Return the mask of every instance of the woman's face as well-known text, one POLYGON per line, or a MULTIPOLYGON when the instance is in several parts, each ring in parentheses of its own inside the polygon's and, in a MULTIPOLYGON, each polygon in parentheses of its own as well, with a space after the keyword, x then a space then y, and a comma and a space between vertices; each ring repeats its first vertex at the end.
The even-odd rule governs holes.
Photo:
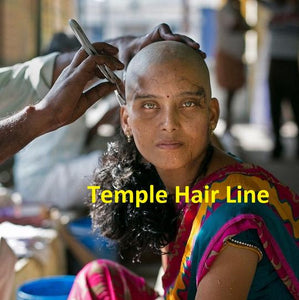
POLYGON ((176 62, 172 61, 165 63, 151 66, 143 73, 136 75, 133 82, 128 83, 126 92, 127 96, 127 105, 121 111, 122 126, 125 133, 132 135, 137 148, 144 158, 155 166, 157 170, 173 170, 183 168, 188 168, 198 164, 204 153, 208 143, 211 130, 215 129, 218 119, 218 103, 216 99, 207 99, 203 82, 207 80, 201 80, 202 74, 192 66, 188 67, 179 61, 176 62))

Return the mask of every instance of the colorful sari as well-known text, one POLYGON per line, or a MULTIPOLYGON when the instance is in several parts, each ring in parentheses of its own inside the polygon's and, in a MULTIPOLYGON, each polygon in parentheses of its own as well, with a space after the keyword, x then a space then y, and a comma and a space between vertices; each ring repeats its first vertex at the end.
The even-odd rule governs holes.
POLYGON ((71 291, 68 297, 68 300, 93 300, 97 299, 106 300, 133 300, 131 299, 153 300, 157 298, 158 294, 150 287, 145 282, 144 278, 137 276, 121 265, 112 261, 104 260, 96 260, 86 265, 77 275, 71 291))
MULTIPOLYGON (((163 277, 163 285, 165 293, 165 299, 195 299, 198 284, 211 267, 226 242, 232 238, 241 239, 245 237, 245 242, 256 243, 263 252, 263 259, 258 264, 255 277, 251 286, 248 299, 299 299, 299 197, 265 170, 257 166, 246 164, 236 164, 219 170, 197 183, 190 193, 196 190, 218 191, 213 201, 198 203, 187 203, 182 196, 180 207, 182 214, 178 233, 175 241, 169 245, 168 267, 163 277), (254 196, 250 197, 248 203, 244 203, 244 197, 239 196, 246 190, 253 190, 257 196, 259 191, 266 190, 269 194, 269 204, 253 203, 254 196), (242 203, 227 203, 228 198, 237 200, 238 196, 242 203), (253 235, 253 241, 246 240, 247 232, 251 239, 253 235)), ((102 271, 99 277, 99 268, 93 271, 90 264, 77 276, 86 278, 81 283, 77 280, 70 295, 70 299, 154 299, 158 296, 146 285, 143 279, 127 271, 122 267, 115 264, 110 272, 102 271), (98 293, 91 287, 96 285, 98 293)))
POLYGON ((174 243, 170 244, 169 248, 171 255, 168 262, 168 267, 163 278, 163 284, 166 299, 194 299, 196 294, 198 284, 208 271, 227 240, 249 230, 255 230, 263 248, 264 259, 270 262, 269 266, 280 279, 267 282, 263 285, 261 281, 267 281, 270 277, 260 272, 258 263, 257 270, 258 278, 254 279, 247 299, 277 299, 277 291, 282 299, 299 299, 299 197, 288 188, 284 186, 268 172, 257 166, 246 164, 237 164, 219 170, 197 183, 193 190, 202 190, 208 185, 210 190, 219 191, 214 203, 205 203, 184 205, 184 213, 177 237, 174 243), (237 198, 238 191, 251 190, 257 191, 266 190, 269 194, 269 203, 265 204, 257 203, 227 203, 227 186, 231 189, 229 197, 232 199, 237 198), (186 245, 183 249, 182 245, 186 245))

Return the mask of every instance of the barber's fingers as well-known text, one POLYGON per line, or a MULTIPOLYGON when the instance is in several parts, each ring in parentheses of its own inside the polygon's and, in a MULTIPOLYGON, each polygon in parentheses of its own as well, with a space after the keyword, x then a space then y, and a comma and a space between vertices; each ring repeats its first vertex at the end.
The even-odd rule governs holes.
POLYGON ((206 58, 206 53, 199 49, 200 48, 198 43, 194 41, 190 38, 184 35, 178 34, 166 34, 165 32, 165 36, 162 32, 161 35, 164 36, 164 39, 171 40, 175 41, 182 42, 199 51, 201 56, 204 58, 206 58))
POLYGON ((115 85, 109 82, 102 82, 84 92, 83 95, 84 100, 83 101, 87 107, 91 106, 92 105, 97 101, 103 97, 107 95, 115 90, 115 85))
POLYGON ((84 59, 79 65, 75 67, 71 65, 69 68, 71 73, 76 74, 76 80, 78 80, 78 83, 81 82, 85 84, 94 77, 104 78, 103 74, 102 74, 98 68, 98 65, 104 65, 108 66, 111 70, 120 70, 124 68, 124 65, 116 58, 112 56, 104 55, 96 55, 94 56, 89 56, 84 59))
POLYGON ((199 50, 200 53, 203 58, 207 57, 205 53, 199 49, 200 45, 195 41, 189 37, 185 35, 179 34, 174 34, 167 23, 163 23, 154 28, 154 30, 149 35, 150 38, 154 40, 169 40, 176 41, 184 43, 188 45, 196 50, 199 50))
POLYGON ((115 85, 111 83, 107 82, 103 82, 91 88, 83 93, 78 102, 74 111, 71 122, 75 120, 85 113, 88 108, 90 107, 99 100, 104 97, 111 93, 115 89, 115 85))
POLYGON ((187 36, 179 34, 174 34, 170 28, 168 24, 162 23, 157 28, 159 34, 163 40, 171 40, 183 42, 187 44, 191 47, 195 49, 199 49, 199 44, 192 39, 187 36))
MULTIPOLYGON (((97 51, 99 55, 104 54, 113 56, 117 55, 118 51, 119 50, 115 47, 107 43, 101 42, 97 43, 92 44, 97 51)), ((85 50, 81 47, 77 52, 74 57, 71 63, 71 66, 74 67, 78 66, 82 61, 88 57, 88 55, 85 50)))
POLYGON ((93 43, 94 48, 96 49, 99 54, 105 54, 112 55, 114 56, 118 54, 118 48, 108 43, 102 42, 97 42, 93 43))
POLYGON ((124 64, 122 63, 116 58, 112 56, 106 55, 94 55, 96 56, 91 56, 85 59, 82 63, 83 64, 89 65, 90 64, 92 65, 93 63, 97 65, 105 65, 109 67, 110 69, 115 70, 120 70, 124 68, 124 64))

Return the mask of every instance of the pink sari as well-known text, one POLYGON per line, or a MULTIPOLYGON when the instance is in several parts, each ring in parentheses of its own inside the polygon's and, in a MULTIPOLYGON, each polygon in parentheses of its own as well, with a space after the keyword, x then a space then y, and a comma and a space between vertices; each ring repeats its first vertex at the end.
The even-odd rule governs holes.
POLYGON ((117 300, 122 299, 129 300, 133 299, 152 300, 156 299, 159 295, 151 288, 145 282, 144 278, 137 276, 121 265, 108 260, 96 260, 86 265, 79 273, 76 278, 73 286, 68 298, 70 300, 92 300, 96 299, 109 300, 117 300))

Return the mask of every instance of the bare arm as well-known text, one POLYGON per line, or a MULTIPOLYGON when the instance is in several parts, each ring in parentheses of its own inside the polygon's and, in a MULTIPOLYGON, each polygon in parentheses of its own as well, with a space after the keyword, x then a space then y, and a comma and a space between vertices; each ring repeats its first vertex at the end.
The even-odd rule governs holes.
POLYGON ((112 92, 115 87, 113 84, 105 82, 98 85, 87 91, 83 92, 87 82, 96 76, 103 77, 99 72, 96 64, 105 64, 113 70, 122 69, 123 65, 113 55, 117 54, 117 49, 105 43, 98 43, 96 46, 99 51, 104 51, 107 55, 100 55, 92 57, 88 57, 84 50, 79 50, 76 54, 71 64, 65 68, 47 95, 36 105, 26 107, 18 113, 10 117, 0 121, 0 163, 17 152, 35 138, 43 134, 54 130, 62 126, 69 124, 79 118, 92 105, 102 97, 112 92))
POLYGON ((28 106, 18 113, 10 117, 0 121, 0 163, 14 154, 20 150, 32 140, 41 134, 41 129, 45 127, 46 119, 41 112, 36 110, 33 106, 28 106), (38 122, 38 126, 34 126, 37 124, 38 122))
POLYGON ((218 300, 242 300, 247 298, 252 281, 253 280, 259 258, 257 254, 250 250, 246 249, 236 248, 232 246, 227 246, 219 255, 209 271, 200 282, 197 289, 196 300, 206 300, 211 299, 218 300))

